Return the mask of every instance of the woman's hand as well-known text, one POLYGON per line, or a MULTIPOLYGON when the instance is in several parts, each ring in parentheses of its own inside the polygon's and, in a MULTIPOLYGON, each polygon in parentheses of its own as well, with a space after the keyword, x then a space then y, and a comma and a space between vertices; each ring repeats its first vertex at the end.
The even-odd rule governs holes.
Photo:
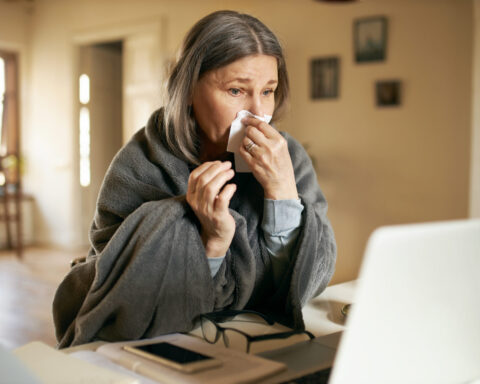
POLYGON ((195 169, 190 175, 188 182, 187 201, 195 213, 201 224, 201 237, 206 251, 207 257, 220 257, 225 255, 232 241, 235 231, 235 222, 228 209, 230 201, 237 188, 235 184, 224 184, 234 176, 230 161, 224 162, 216 161, 204 163, 195 169))
POLYGON ((262 186, 264 190, 265 198, 276 200, 285 199, 298 199, 298 195, 296 185, 292 162, 288 150, 287 142, 280 133, 268 124, 252 117, 248 117, 242 120, 246 127, 246 135, 240 148, 240 153, 250 167, 255 177, 262 186))

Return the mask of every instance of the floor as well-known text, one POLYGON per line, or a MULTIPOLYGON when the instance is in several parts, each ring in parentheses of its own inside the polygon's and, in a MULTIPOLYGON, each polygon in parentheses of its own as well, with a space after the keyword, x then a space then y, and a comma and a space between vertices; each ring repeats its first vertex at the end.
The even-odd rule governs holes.
POLYGON ((0 344, 10 349, 14 348, 34 340, 42 341, 49 345, 54 346, 56 342, 51 311, 52 302, 56 288, 70 268, 70 260, 86 254, 86 250, 68 251, 46 248, 27 248, 21 261, 16 257, 14 252, 8 251, 0 251, 0 344))

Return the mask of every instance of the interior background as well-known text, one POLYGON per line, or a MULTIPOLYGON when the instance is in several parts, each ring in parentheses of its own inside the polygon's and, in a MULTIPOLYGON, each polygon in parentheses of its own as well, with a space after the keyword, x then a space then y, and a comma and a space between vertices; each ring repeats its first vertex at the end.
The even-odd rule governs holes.
MULTIPOLYGON (((329 202, 329 216, 336 234, 338 246, 338 261, 333 283, 349 280, 357 276, 367 238, 374 228, 388 224, 453 219, 480 215, 480 0, 365 0, 355 4, 324 4, 310 0, 244 0, 240 1, 198 0, 37 0, 0 2, 0 48, 19 52, 21 68, 21 143, 25 163, 24 190, 35 198, 35 242, 69 248, 82 247, 86 241, 81 222, 85 215, 79 203, 81 191, 78 180, 77 47, 86 37, 151 24, 158 26, 160 67, 172 60, 187 30, 201 17, 217 9, 233 9, 254 15, 268 25, 279 37, 285 49, 292 91, 290 111, 278 126, 305 144, 316 163, 319 182, 329 202), (353 54, 353 22, 357 17, 384 15, 389 20, 386 61, 368 64, 355 64, 353 54), (326 101, 311 100, 309 85, 310 59, 325 56, 340 56, 340 98, 326 101), (402 106, 395 108, 377 108, 374 101, 375 80, 397 79, 403 82, 402 106)), ((140 127, 126 126, 127 136, 140 127)), ((146 111, 140 111, 135 121, 146 111)))

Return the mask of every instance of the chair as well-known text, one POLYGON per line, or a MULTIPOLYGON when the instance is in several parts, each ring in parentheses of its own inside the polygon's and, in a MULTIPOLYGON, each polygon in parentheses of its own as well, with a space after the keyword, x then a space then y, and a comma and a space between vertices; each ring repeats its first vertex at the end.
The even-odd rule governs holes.
POLYGON ((5 223, 5 236, 8 249, 15 249, 17 255, 21 260, 23 253, 22 218, 21 207, 21 200, 22 198, 18 159, 15 155, 9 155, 7 156, 0 156, 0 197, 1 201, 0 216, 0 221, 5 223), (15 229, 15 241, 13 241, 12 225, 15 229), (15 209, 11 212, 12 204, 15 209))
POLYGON ((16 238, 15 245, 17 256, 21 259, 23 250, 22 229, 21 198, 22 200, 20 169, 20 124, 18 87, 18 58, 15 53, 0 51, 0 55, 4 64, 4 84, 5 86, 0 95, 0 102, 2 107, 2 111, 0 125, 0 195, 0 221, 5 222, 5 232, 7 245, 9 249, 14 249, 14 244, 11 226, 15 224, 16 230, 16 238), (10 212, 11 202, 13 202, 14 212, 10 212))

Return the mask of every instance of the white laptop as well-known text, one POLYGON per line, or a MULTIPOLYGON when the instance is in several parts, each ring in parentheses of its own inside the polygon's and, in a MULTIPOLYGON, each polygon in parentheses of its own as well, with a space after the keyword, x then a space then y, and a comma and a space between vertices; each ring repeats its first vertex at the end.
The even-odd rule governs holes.
MULTIPOLYGON (((402 383, 443 384, 480 384, 480 219, 382 227, 376 230, 369 239, 357 284, 354 303, 349 311, 345 331, 342 335, 328 383, 333 384, 389 384, 402 383)), ((260 355, 287 363, 289 369, 279 382, 287 380, 293 383, 304 383, 301 379, 295 380, 295 371, 317 370, 316 376, 304 382, 326 382, 323 369, 332 364, 333 354, 325 345, 324 338, 320 337, 311 342, 306 342, 260 355)))
POLYGON ((480 379, 480 219, 385 227, 375 231, 369 240, 361 270, 355 302, 349 314, 346 330, 341 340, 330 379, 329 384, 374 383, 472 383, 480 379))

